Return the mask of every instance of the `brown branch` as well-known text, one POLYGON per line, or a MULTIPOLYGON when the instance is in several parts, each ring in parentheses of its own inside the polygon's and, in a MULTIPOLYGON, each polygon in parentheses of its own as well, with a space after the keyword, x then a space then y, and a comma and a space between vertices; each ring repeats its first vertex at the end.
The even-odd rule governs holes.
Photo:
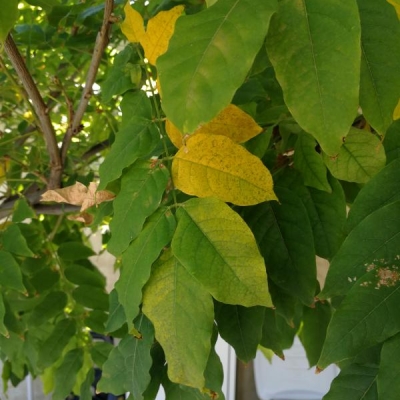
POLYGON ((10 34, 8 36, 4 44, 4 48, 24 88, 27 93, 36 113, 40 125, 40 129, 43 134, 46 144, 50 159, 50 175, 48 181, 48 188, 53 189, 60 186, 62 171, 62 163, 54 129, 48 114, 48 110, 40 93, 30 73, 27 68, 25 63, 14 42, 10 34))
POLYGON ((61 151, 61 159, 63 163, 65 162, 69 146, 73 136, 79 132, 82 119, 92 95, 92 89, 100 64, 103 53, 108 43, 111 23, 111 16, 114 5, 114 0, 106 0, 105 5, 103 21, 101 28, 98 34, 94 48, 91 62, 89 67, 83 92, 79 103, 74 115, 72 122, 68 128, 63 140, 61 151))

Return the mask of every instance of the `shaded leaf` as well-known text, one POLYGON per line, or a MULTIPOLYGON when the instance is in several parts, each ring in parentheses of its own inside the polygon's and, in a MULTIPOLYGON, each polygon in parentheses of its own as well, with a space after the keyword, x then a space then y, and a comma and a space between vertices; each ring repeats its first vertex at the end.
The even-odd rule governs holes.
POLYGON ((260 254, 253 234, 240 216, 220 200, 212 198, 192 199, 183 204, 177 211, 178 226, 172 241, 172 249, 174 254, 183 265, 218 301, 229 304, 238 304, 248 307, 258 305, 271 306, 272 302, 268 291, 264 260, 260 254))
POLYGON ((334 157, 329 157, 324 153, 324 160, 332 175, 338 179, 350 182, 365 183, 369 180, 384 167, 386 160, 384 149, 381 142, 375 135, 363 130, 352 128, 338 154, 334 157))
POLYGON ((71 282, 77 285, 86 285, 95 286, 100 288, 104 288, 106 281, 105 277, 96 269, 92 270, 82 265, 76 264, 71 264, 64 270, 64 274, 67 279, 71 282))
POLYGON ((12 255, 6 251, 0 250, 0 285, 12 289, 19 291, 23 293, 26 292, 22 279, 22 276, 19 264, 16 261, 12 255))
POLYGON ((130 336, 126 336, 111 352, 107 361, 104 363, 102 377, 98 385, 98 390, 110 393, 120 393, 129 392, 134 396, 135 400, 143 400, 143 393, 147 387, 150 381, 150 376, 149 371, 152 364, 152 359, 150 353, 154 338, 154 328, 148 319, 143 314, 135 320, 136 327, 141 333, 141 339, 130 336))
POLYGON ((400 1, 398 0, 386 0, 395 7, 399 20, 400 18, 400 1))
POLYGON ((177 128, 186 134, 195 131, 200 124, 208 122, 213 118, 230 103, 235 91, 243 82, 263 42, 269 26, 268 22, 275 11, 277 4, 275 0, 256 2, 245 0, 219 0, 215 5, 196 14, 180 17, 176 24, 175 32, 170 41, 168 51, 158 59, 157 64, 163 96, 163 108, 167 116, 177 128), (191 51, 182 51, 182 49, 191 49, 191 51), (257 31, 251 28, 258 26, 257 31), (239 56, 241 61, 237 62, 239 56))
POLYGON ((28 246, 27 242, 20 229, 19 228, 18 224, 10 224, 7 228, 2 235, 2 242, 4 250, 8 251, 17 255, 29 257, 33 257, 35 255, 28 246))
POLYGON ((106 342, 95 342, 90 350, 91 357, 93 361, 98 367, 102 368, 103 364, 107 361, 110 353, 115 348, 113 344, 106 342))
POLYGON ((149 279, 152 265, 159 255, 161 251, 171 240, 176 224, 175 219, 171 212, 165 208, 161 208, 149 218, 140 234, 123 254, 121 274, 119 279, 115 286, 118 294, 118 298, 125 311, 126 319, 128 323, 128 327, 131 327, 133 319, 137 316, 142 298, 142 288, 149 279))
POLYGON ((267 39, 267 50, 283 92, 286 104, 295 119, 304 130, 313 135, 326 153, 332 156, 338 152, 342 143, 342 138, 346 136, 357 112, 358 104, 360 64, 360 26, 357 6, 354 1, 342 0, 329 0, 322 3, 309 0, 296 1, 286 0, 280 2, 278 12, 271 21, 271 26, 267 39))
POLYGON ((205 369, 210 351, 210 341, 212 333, 214 316, 212 298, 198 281, 190 274, 186 270, 178 260, 168 250, 155 265, 150 279, 145 287, 143 297, 143 311, 154 324, 156 338, 163 347, 168 365, 168 375, 171 381, 202 389, 205 382, 203 374, 205 369))
POLYGON ((277 285, 289 294, 298 297, 304 304, 309 305, 313 304, 316 280, 316 270, 313 234, 307 212, 301 200, 293 191, 280 187, 276 187, 276 191, 281 203, 279 204, 273 202, 261 204, 244 211, 244 218, 254 233, 259 247, 267 266, 269 278, 277 285))
POLYGON ((362 53, 361 62, 360 103, 363 114, 371 126, 383 136, 393 121, 393 113, 399 99, 400 87, 400 76, 398 72, 400 68, 400 28, 399 21, 393 8, 386 0, 357 0, 362 27, 361 44, 362 53))
POLYGON ((262 329, 264 318, 264 312, 265 308, 260 306, 247 308, 242 306, 219 303, 215 303, 215 317, 218 327, 218 331, 222 338, 234 348, 237 356, 240 360, 246 363, 255 358, 257 349, 261 339, 262 329))
POLYGON ((317 144, 314 138, 310 135, 302 131, 298 136, 295 147, 294 160, 294 167, 301 172, 305 185, 321 190, 329 192, 332 190, 327 179, 327 170, 321 155, 316 150, 316 146, 317 144))
POLYGON ((109 307, 108 295, 106 293, 103 288, 87 285, 82 285, 75 288, 72 292, 72 296, 77 302, 85 307, 93 309, 98 310, 108 311, 109 307))
POLYGON ((61 244, 58 249, 58 255, 62 260, 67 261, 74 261, 87 259, 89 257, 95 255, 94 251, 90 248, 84 245, 82 242, 75 241, 73 242, 66 242, 61 244))
POLYGON ((282 339, 282 335, 277 324, 277 314, 275 310, 265 308, 264 312, 264 316, 262 328, 262 333, 259 344, 265 348, 270 349, 277 355, 282 359, 284 359, 283 349, 281 343, 282 339))
POLYGON ((33 309, 29 320, 32 326, 40 326, 48 320, 62 313, 67 304, 68 300, 66 293, 59 291, 55 291, 47 294, 34 309, 33 309))
MULTIPOLYGON (((399 100, 393 114, 393 120, 395 120, 400 119, 400 100, 399 100)), ((399 4, 399 8, 400 10, 400 6, 399 4)))
POLYGON ((349 400, 374 400, 378 399, 376 380, 378 371, 378 368, 374 366, 368 366, 354 364, 342 370, 338 376, 333 381, 329 392, 323 398, 323 400, 340 400, 344 399, 349 400))
POLYGON ((397 317, 400 311, 400 275, 398 271, 400 264, 398 260, 393 259, 378 264, 367 273, 354 284, 334 314, 329 325, 321 356, 318 362, 318 367, 322 369, 333 363, 341 361, 356 355, 361 351, 386 340, 400 331, 400 321, 397 317))
POLYGON ((159 206, 169 178, 169 171, 162 165, 154 165, 148 161, 141 161, 136 163, 125 173, 121 181, 121 191, 116 198, 114 202, 114 216, 110 224, 111 234, 111 238, 106 248, 115 255, 121 254, 129 245, 131 241, 137 237, 142 228, 146 218, 152 214, 159 206))
POLYGON ((121 327, 126 321, 126 317, 124 309, 122 305, 118 299, 118 293, 115 287, 110 293, 109 298, 109 316, 105 328, 107 332, 111 332, 115 331, 121 327))
POLYGON ((271 175, 267 168, 262 164, 261 160, 227 137, 218 135, 196 134, 187 140, 186 145, 180 149, 173 159, 172 172, 174 184, 177 188, 188 194, 203 197, 215 196, 224 201, 239 205, 251 205, 270 200, 276 200, 273 188, 273 183, 271 175))
POLYGON ((396 120, 391 126, 388 130, 383 142, 386 154, 387 160, 387 164, 400 157, 400 120, 396 120))
POLYGON ((0 292, 0 335, 7 336, 8 336, 8 332, 7 328, 4 323, 4 319, 6 311, 4 302, 2 294, 0 292))

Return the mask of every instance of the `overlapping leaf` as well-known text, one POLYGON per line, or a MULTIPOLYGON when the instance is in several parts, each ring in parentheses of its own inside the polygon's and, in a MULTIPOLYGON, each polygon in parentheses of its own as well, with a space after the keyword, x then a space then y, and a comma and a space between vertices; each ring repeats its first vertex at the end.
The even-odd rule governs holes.
POLYGON ((389 163, 396 159, 400 158, 400 120, 396 120, 391 126, 388 130, 383 143, 385 150, 387 159, 387 163, 389 163))
POLYGON ((5 315, 6 312, 2 294, 0 292, 0 335, 7 336, 8 336, 8 331, 4 323, 4 319, 5 315))
POLYGON ((171 212, 165 208, 161 208, 153 215, 149 218, 140 234, 129 247, 123 255, 122 262, 123 266, 120 277, 115 287, 118 293, 118 298, 124 309, 129 327, 138 313, 142 297, 142 289, 150 276, 151 266, 158 256, 163 248, 171 241, 175 226, 175 219, 171 212))
POLYGON ((1 239, 2 239, 3 249, 17 255, 28 257, 32 257, 35 255, 28 246, 27 242, 20 229, 19 228, 18 224, 10 224, 7 228, 3 233, 1 239))
POLYGON ((163 96, 163 108, 167 115, 174 125, 185 134, 194 132, 200 124, 208 122, 213 118, 230 103, 235 91, 243 82, 265 38, 271 16, 276 10, 277 4, 276 0, 269 0, 258 2, 247 0, 219 0, 216 4, 196 14, 179 18, 167 52, 158 59, 157 63, 163 96), (254 25, 259 28, 254 30, 254 25))
POLYGON ((145 32, 143 19, 139 12, 132 8, 129 2, 127 2, 124 8, 125 14, 125 19, 121 25, 121 29, 129 41, 136 43, 136 42, 140 42, 145 52, 145 56, 152 65, 156 65, 157 58, 161 55, 164 54, 168 47, 169 41, 174 31, 175 23, 184 10, 183 6, 177 6, 167 11, 162 11, 148 21, 147 28, 145 32))
POLYGON ((2 42, 4 42, 9 32, 14 25, 18 17, 18 0, 0 0, 0 6, 2 11, 0 14, 0 50, 2 46, 2 42))
POLYGON ((273 188, 273 183, 271 175, 267 168, 262 164, 261 160, 227 137, 219 135, 197 134, 187 140, 186 145, 180 149, 173 159, 172 172, 174 185, 185 193, 202 197, 214 196, 224 201, 239 205, 251 205, 270 200, 276 200, 273 188))
POLYGON ((2 250, 0 250, 0 285, 22 292, 25 292, 26 290, 23 283, 22 278, 21 270, 19 265, 14 258, 10 253, 2 250))
POLYGON ((200 389, 205 385, 204 373, 210 351, 210 342, 212 333, 214 316, 212 299, 210 295, 198 281, 183 267, 179 260, 168 251, 162 257, 155 266, 151 277, 145 288, 143 296, 143 311, 155 325, 155 337, 163 347, 168 365, 168 376, 171 381, 200 389))
POLYGON ((379 139, 368 131, 352 128, 346 138, 345 142, 336 156, 330 157, 324 154, 324 160, 332 175, 338 179, 350 182, 365 183, 368 181, 385 166, 386 160, 384 149, 379 139))
POLYGON ((395 7, 397 14, 400 20, 400 1, 398 0, 386 0, 395 7))
POLYGON ((115 255, 121 254, 128 246, 131 241, 137 237, 143 226, 145 219, 155 211, 158 207, 168 182, 169 176, 168 170, 161 165, 154 165, 150 162, 144 161, 140 161, 131 167, 124 175, 121 181, 121 191, 114 201, 114 216, 110 224, 112 236, 108 244, 108 250, 115 255))
POLYGON ((358 0, 358 4, 362 28, 361 45, 362 52, 361 65, 360 98, 360 103, 364 116, 373 128, 383 136, 393 121, 393 113, 399 99, 400 87, 400 76, 398 72, 400 68, 400 28, 399 21, 393 8, 386 0, 358 0))

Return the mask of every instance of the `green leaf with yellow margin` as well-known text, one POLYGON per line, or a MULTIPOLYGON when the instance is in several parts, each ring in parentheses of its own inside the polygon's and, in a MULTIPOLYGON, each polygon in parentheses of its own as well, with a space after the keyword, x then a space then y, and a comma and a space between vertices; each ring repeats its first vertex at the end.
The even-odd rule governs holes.
POLYGON ((145 32, 143 19, 139 12, 133 9, 128 2, 127 2, 124 8, 126 18, 121 25, 121 29, 128 40, 134 43, 140 42, 145 52, 145 56, 152 65, 156 65, 157 58, 161 55, 165 53, 168 47, 169 41, 174 31, 176 21, 182 13, 184 9, 182 5, 174 7, 171 10, 159 12, 156 16, 150 19, 147 25, 147 29, 145 32))
POLYGON ((266 271, 264 260, 259 251, 253 234, 241 217, 222 201, 215 198, 206 198, 204 199, 192 199, 183 204, 177 211, 178 225, 172 243, 173 253, 182 264, 218 301, 229 304, 236 304, 248 307, 259 305, 272 306, 272 302, 268 291, 266 271))
POLYGON ((400 0, 386 0, 395 7, 399 20, 400 18, 400 0))
MULTIPOLYGON (((248 141, 262 132, 262 128, 256 123, 252 117, 233 104, 230 104, 213 119, 196 130, 194 134, 209 134, 222 135, 230 138, 237 143, 242 143, 248 141)), ((180 148, 183 144, 183 134, 173 125, 171 121, 167 120, 166 125, 166 131, 172 142, 176 147, 180 148)))
POLYGON ((400 119, 400 100, 399 100, 393 114, 393 120, 395 120, 400 119))
POLYGON ((227 137, 219 135, 197 134, 188 139, 185 146, 180 149, 174 158, 172 166, 173 181, 176 187, 186 193, 200 197, 207 197, 214 196, 224 201, 243 206, 256 204, 270 200, 277 200, 273 190, 273 181, 270 173, 261 160, 227 137))
MULTIPOLYGON (((204 387, 205 382, 204 375, 211 347, 211 340, 214 316, 212 298, 200 282, 194 278, 171 252, 167 251, 161 257, 158 262, 154 265, 152 275, 144 290, 143 301, 143 311, 154 324, 156 338, 163 347, 168 365, 168 376, 171 381, 200 389, 204 387)), ((192 243, 196 242, 192 237, 192 243)))
POLYGON ((0 7, 1 11, 0 16, 0 51, 2 47, 2 42, 4 42, 9 32, 14 25, 18 17, 18 6, 19 0, 0 0, 0 7))

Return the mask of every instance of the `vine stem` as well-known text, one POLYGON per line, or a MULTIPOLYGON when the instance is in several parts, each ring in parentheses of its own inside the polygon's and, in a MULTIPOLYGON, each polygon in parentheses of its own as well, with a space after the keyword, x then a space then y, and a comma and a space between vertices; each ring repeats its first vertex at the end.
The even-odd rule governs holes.
POLYGON ((106 0, 102 25, 98 33, 95 44, 83 91, 77 108, 73 114, 72 120, 64 136, 61 148, 61 160, 64 165, 67 155, 69 146, 73 136, 79 132, 82 119, 92 95, 92 87, 95 81, 103 53, 109 41, 110 28, 112 21, 113 23, 112 13, 114 6, 114 0, 106 0))
POLYGON ((49 155, 50 159, 50 175, 48 181, 48 189, 58 188, 60 186, 62 171, 62 163, 54 129, 48 114, 48 109, 24 61, 11 35, 9 34, 4 43, 4 48, 7 55, 18 76, 22 83, 23 87, 29 98, 37 116, 40 129, 44 137, 49 155))

